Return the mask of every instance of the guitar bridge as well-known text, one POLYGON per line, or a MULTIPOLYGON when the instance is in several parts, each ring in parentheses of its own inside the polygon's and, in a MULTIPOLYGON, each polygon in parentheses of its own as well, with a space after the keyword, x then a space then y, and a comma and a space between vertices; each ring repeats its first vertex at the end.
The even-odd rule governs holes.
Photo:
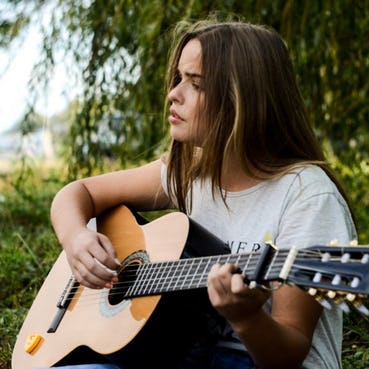
POLYGON ((59 325, 65 313, 67 308, 72 300, 75 293, 79 284, 74 277, 75 276, 71 276, 58 301, 56 305, 58 309, 52 322, 48 330, 47 329, 47 333, 52 333, 56 332, 57 328, 59 325))

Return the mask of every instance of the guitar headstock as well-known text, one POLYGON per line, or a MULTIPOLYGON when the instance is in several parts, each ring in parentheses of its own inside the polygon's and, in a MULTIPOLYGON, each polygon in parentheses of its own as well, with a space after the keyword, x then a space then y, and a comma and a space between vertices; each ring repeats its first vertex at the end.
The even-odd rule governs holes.
POLYGON ((305 290, 325 307, 330 307, 330 301, 332 301, 340 306, 344 312, 349 312, 349 305, 353 305, 362 314, 369 316, 369 309, 361 302, 369 296, 369 246, 313 246, 308 248, 299 250, 291 268, 288 278, 288 282, 297 285, 305 290))

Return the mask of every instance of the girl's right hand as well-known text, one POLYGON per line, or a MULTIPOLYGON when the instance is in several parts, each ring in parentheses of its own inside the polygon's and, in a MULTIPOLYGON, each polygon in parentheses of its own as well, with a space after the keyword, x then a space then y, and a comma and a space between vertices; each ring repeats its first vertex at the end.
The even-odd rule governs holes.
POLYGON ((87 287, 97 289, 104 288, 110 288, 112 282, 118 281, 115 270, 121 265, 116 256, 114 248, 109 239, 104 235, 87 228, 85 228, 75 236, 72 242, 64 246, 68 261, 74 275, 78 282, 87 287))

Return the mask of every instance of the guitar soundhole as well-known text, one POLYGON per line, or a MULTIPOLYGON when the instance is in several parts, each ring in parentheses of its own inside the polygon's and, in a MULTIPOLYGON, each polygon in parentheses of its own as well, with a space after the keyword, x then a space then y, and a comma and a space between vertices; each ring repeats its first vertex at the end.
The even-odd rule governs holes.
POLYGON ((138 260, 131 261, 127 264, 122 266, 118 274, 119 281, 113 284, 113 285, 109 292, 108 296, 108 300, 111 305, 116 305, 120 303, 124 300, 131 297, 131 291, 134 284, 136 280, 137 272, 139 265, 142 264, 142 260, 138 259, 138 260))

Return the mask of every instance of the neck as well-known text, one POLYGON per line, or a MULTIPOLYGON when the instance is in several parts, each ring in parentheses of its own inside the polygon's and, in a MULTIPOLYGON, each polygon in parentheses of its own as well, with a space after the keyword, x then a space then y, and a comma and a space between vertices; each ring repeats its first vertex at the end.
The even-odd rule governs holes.
POLYGON ((222 180, 222 185, 223 189, 227 191, 234 192, 241 191, 252 187, 260 183, 260 180, 253 177, 247 174, 246 174, 239 161, 230 159, 223 169, 222 180))

